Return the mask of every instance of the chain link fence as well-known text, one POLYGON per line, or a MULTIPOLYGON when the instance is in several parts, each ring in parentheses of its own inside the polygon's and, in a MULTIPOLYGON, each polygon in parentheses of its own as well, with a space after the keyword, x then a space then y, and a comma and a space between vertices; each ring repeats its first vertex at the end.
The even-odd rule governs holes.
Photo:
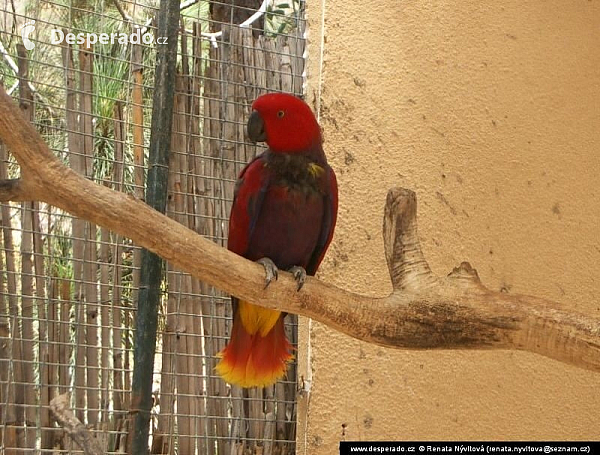
MULTIPOLYGON (((131 380, 133 364, 132 341, 139 290, 140 250, 127 239, 40 202, 0 204, 1 246, 0 263, 0 447, 5 454, 48 453, 82 453, 50 416, 49 400, 68 392, 73 412, 100 441, 106 453, 130 453, 131 380)), ((144 194, 156 49, 161 45, 154 26, 158 3, 146 2, 83 0, 27 2, 3 0, 0 4, 0 81, 57 155, 74 170, 101 185, 142 198, 144 194)), ((303 3, 292 0, 225 3, 188 0, 180 5, 181 15, 167 215, 224 246, 236 174, 260 149, 244 140, 244 127, 251 101, 266 91, 303 92, 305 29, 303 3)), ((163 279, 158 342, 154 374, 154 400, 150 446, 153 454, 283 454, 295 452, 296 390, 296 365, 290 366, 287 379, 269 388, 245 390, 229 386, 214 374, 216 355, 228 340, 231 310, 228 296, 167 264, 163 279)), ((19 170, 9 151, 0 144, 0 178, 18 178, 19 170)), ((288 317, 287 333, 292 341, 297 339, 296 318, 288 317)))

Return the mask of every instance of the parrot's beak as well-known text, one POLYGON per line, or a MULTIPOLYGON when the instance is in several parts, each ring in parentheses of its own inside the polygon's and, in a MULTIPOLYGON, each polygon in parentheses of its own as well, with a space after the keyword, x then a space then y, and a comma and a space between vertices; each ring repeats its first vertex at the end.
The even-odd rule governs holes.
POLYGON ((257 111, 253 111, 250 116, 248 120, 247 127, 247 133, 250 140, 254 142, 263 142, 267 140, 266 133, 264 127, 264 122, 261 116, 257 111))

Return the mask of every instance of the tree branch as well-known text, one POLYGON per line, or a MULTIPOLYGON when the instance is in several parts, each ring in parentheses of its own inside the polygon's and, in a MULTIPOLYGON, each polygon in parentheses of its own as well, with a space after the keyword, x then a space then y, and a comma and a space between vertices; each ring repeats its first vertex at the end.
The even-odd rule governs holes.
POLYGON ((389 347, 408 349, 515 349, 529 351, 600 373, 600 319, 562 308, 555 302, 535 297, 494 292, 484 287, 469 264, 463 263, 447 277, 435 277, 423 256, 417 235, 416 196, 412 191, 396 188, 389 191, 384 218, 384 236, 387 260, 394 291, 385 298, 372 298, 345 291, 310 277, 301 292, 295 292, 296 284, 290 274, 284 273, 265 290, 263 268, 226 250, 149 207, 140 200, 89 181, 65 166, 53 155, 34 128, 25 120, 4 91, 0 89, 0 136, 16 157, 31 198, 43 201, 132 239, 135 243, 158 254, 179 268, 206 282, 243 299, 269 307, 310 317, 355 338, 389 347))
POLYGON ((34 199, 33 195, 29 194, 23 180, 19 179, 8 179, 4 180, 0 180, 0 202, 7 202, 12 201, 16 202, 27 201, 34 199))
POLYGON ((86 428, 77 418, 74 414, 69 405, 69 398, 67 394, 63 394, 55 397, 50 402, 50 409, 54 417, 72 439, 83 451, 87 455, 101 455, 104 453, 99 443, 86 428))
POLYGON ((125 22, 129 23, 133 23, 133 18, 126 12, 120 3, 119 0, 113 0, 113 3, 119 12, 125 22))

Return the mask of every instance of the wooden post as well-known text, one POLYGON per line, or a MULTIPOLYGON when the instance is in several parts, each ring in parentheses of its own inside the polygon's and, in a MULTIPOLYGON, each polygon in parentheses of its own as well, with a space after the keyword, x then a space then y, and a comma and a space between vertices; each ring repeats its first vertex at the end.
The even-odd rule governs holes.
MULTIPOLYGON (((158 52, 151 129, 146 197, 146 203, 161 214, 166 211, 168 170, 171 136, 179 19, 179 3, 168 0, 161 0, 158 16, 158 37, 167 37, 167 44, 160 46, 158 52)), ((147 454, 150 416, 152 404, 152 383, 157 334, 158 308, 160 303, 163 262, 159 256, 147 250, 143 250, 141 263, 139 296, 137 304, 131 407, 133 422, 131 429, 131 452, 137 455, 147 454)))

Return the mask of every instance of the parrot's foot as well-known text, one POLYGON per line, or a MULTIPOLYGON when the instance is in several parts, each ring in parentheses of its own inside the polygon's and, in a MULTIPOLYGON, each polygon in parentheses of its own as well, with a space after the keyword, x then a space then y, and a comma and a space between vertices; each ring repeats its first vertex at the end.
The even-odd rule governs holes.
POLYGON ((260 264, 264 266, 266 276, 265 279, 265 284, 264 289, 266 289, 274 278, 276 281, 278 277, 278 268, 270 258, 265 257, 255 261, 260 264))
POLYGON ((297 283, 297 291, 300 291, 304 284, 307 276, 306 270, 303 267, 299 266, 295 266, 287 270, 291 273, 292 273, 297 283))

